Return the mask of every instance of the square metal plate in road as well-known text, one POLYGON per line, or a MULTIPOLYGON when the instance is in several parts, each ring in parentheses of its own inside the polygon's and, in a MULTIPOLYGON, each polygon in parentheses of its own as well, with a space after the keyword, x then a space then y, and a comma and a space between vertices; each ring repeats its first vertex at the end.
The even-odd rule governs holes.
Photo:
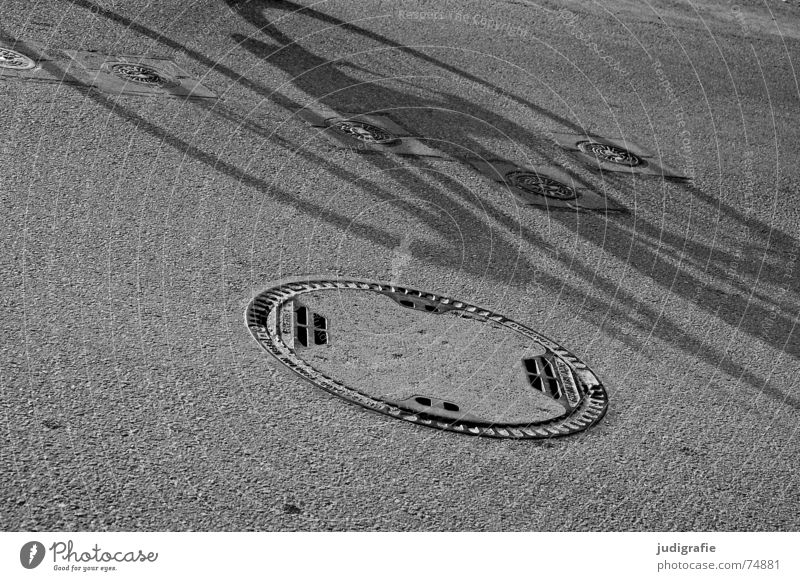
POLYGON ((626 173, 630 174, 659 176, 667 178, 684 179, 689 179, 678 170, 664 163, 657 155, 634 142, 628 139, 603 137, 592 135, 555 133, 551 135, 557 144, 566 150, 570 151, 592 169, 602 171, 626 173))
POLYGON ((472 158, 465 160, 482 175, 509 188, 523 204, 551 209, 625 211, 624 207, 588 188, 579 186, 568 174, 559 168, 550 166, 540 166, 522 167, 508 161, 499 159, 485 160, 472 158))
POLYGON ((0 80, 16 80, 49 83, 77 83, 71 76, 70 66, 74 66, 71 59, 62 50, 46 47, 38 43, 27 41, 14 41, 0 44, 0 80))
POLYGON ((170 59, 123 55, 116 56, 87 51, 71 51, 63 51, 80 66, 72 68, 72 74, 86 84, 108 93, 121 95, 156 96, 166 96, 203 99, 216 98, 215 94, 191 76, 170 59))
POLYGON ((450 158, 443 153, 428 147, 404 128, 383 114, 361 114, 339 113, 329 109, 306 109, 298 111, 298 116, 312 126, 323 129, 323 135, 341 147, 358 152, 389 153, 400 155, 445 158, 450 158))

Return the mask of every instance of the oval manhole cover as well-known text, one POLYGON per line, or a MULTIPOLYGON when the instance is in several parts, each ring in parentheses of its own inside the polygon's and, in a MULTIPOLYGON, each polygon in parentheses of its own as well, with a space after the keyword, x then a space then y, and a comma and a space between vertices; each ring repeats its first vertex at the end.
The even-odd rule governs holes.
POLYGON ((590 141, 584 141, 576 144, 579 150, 600 160, 611 163, 631 167, 635 167, 644 165, 644 160, 628 150, 618 146, 590 141))
POLYGON ((578 198, 578 193, 572 188, 552 178, 532 172, 519 170, 506 173, 504 177, 507 184, 515 187, 527 193, 554 199, 563 200, 570 200, 578 198))
POLYGON ((399 138, 387 130, 372 124, 366 122, 346 119, 341 121, 341 119, 330 122, 330 126, 336 130, 352 138, 369 144, 382 145, 395 145, 401 141, 399 138))
POLYGON ((22 53, 6 48, 0 47, 0 68, 23 70, 31 69, 35 67, 35 61, 22 53))
POLYGON ((166 87, 179 85, 168 76, 154 68, 146 65, 131 63, 112 63, 109 67, 112 73, 123 80, 150 87, 166 87))
POLYGON ((369 281, 320 279, 282 282, 257 295, 247 308, 246 319, 250 331, 263 348, 295 372, 322 389, 370 409, 410 422, 469 434, 505 438, 548 438, 580 432, 598 422, 607 410, 608 396, 595 375, 572 353, 533 330, 501 315, 454 299, 388 284, 369 281))

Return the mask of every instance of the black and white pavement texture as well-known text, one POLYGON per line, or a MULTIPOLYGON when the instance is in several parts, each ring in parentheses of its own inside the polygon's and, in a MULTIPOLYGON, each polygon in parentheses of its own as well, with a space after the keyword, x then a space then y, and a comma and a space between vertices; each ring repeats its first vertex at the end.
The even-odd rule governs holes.
POLYGON ((797 530, 800 526, 799 414, 800 202, 798 50, 800 46, 800 4, 775 0, 442 1, 92 0, 3 0, 0 45, 20 51, 31 43, 56 55, 39 63, 38 80, 0 72, 2 348, 0 359, 0 527, 4 530, 425 530, 488 531, 797 530), (348 404, 294 375, 258 347, 244 323, 243 310, 268 282, 306 274, 395 281, 479 304, 528 325, 572 350, 599 375, 610 395, 610 410, 598 425, 577 435, 544 441, 504 440, 466 436, 406 423, 348 404), (168 59, 217 98, 115 93, 90 87, 63 51, 168 59), (553 167, 627 211, 581 210, 532 206, 471 166, 468 159, 503 160, 525 167, 553 167), (386 116, 440 156, 415 156, 342 148, 297 113, 304 108, 386 116), (600 170, 556 142, 555 135, 588 134, 631 142, 689 180, 600 170))

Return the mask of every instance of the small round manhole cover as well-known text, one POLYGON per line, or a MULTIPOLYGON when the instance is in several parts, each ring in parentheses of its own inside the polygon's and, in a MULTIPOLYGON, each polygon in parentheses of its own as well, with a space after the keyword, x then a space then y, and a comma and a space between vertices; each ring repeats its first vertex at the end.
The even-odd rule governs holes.
POLYGON ((372 124, 366 122, 353 120, 335 120, 329 123, 334 129, 354 139, 368 144, 383 145, 395 145, 401 142, 399 138, 387 130, 372 124))
POLYGON ((0 68, 23 70, 31 69, 35 67, 35 61, 23 54, 13 50, 1 47, 0 48, 0 68))
POLYGON ((513 171, 504 175, 507 185, 514 186, 527 193, 559 200, 570 200, 578 198, 578 193, 572 188, 552 178, 529 171, 519 170, 521 171, 513 171))
POLYGON ((316 279, 282 282, 257 295, 246 310, 248 328, 262 347, 297 374, 323 389, 353 403, 396 418, 441 429, 489 437, 541 439, 567 435, 587 429, 601 419, 609 405, 606 391, 591 370, 573 354, 535 331, 504 316, 458 300, 385 283, 358 280, 316 279))
POLYGON ((130 63, 116 63, 109 66, 112 73, 123 80, 150 87, 165 87, 178 85, 177 83, 164 74, 152 67, 146 65, 130 63))
POLYGON ((581 152, 595 157, 599 160, 614 164, 635 167, 645 165, 644 160, 626 149, 618 146, 590 141, 578 142, 577 146, 581 152))

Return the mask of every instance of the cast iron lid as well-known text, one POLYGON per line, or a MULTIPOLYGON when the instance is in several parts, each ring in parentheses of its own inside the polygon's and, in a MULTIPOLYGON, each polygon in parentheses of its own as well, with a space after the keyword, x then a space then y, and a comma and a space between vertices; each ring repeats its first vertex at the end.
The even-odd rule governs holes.
POLYGON ((19 70, 33 69, 36 65, 35 61, 29 57, 17 51, 3 47, 0 47, 0 68, 5 68, 19 70))
POLYGON ((384 145, 394 145, 400 142, 399 138, 386 129, 377 126, 364 121, 348 119, 333 119, 328 121, 328 125, 338 131, 352 138, 369 144, 384 145))
POLYGON ((129 62, 113 62, 103 64, 112 74, 125 81, 150 87, 173 87, 179 84, 168 75, 154 67, 144 64, 129 62))
POLYGON ((572 188, 552 178, 529 171, 520 170, 508 172, 504 177, 506 183, 512 186, 516 186, 525 192, 539 196, 560 200, 572 200, 578 198, 578 193, 572 188))
POLYGON ((581 141, 576 144, 579 150, 582 152, 595 157, 601 161, 631 167, 646 165, 644 160, 632 152, 622 147, 611 144, 592 141, 581 141))
POLYGON ((499 314, 456 299, 381 282, 348 279, 306 278, 280 281, 256 296, 246 310, 246 322, 253 336, 263 348, 296 373, 320 388, 351 402, 392 417, 440 429, 490 437, 538 439, 569 435, 585 430, 600 420, 609 405, 606 391, 592 371, 572 353, 532 329, 499 314))

